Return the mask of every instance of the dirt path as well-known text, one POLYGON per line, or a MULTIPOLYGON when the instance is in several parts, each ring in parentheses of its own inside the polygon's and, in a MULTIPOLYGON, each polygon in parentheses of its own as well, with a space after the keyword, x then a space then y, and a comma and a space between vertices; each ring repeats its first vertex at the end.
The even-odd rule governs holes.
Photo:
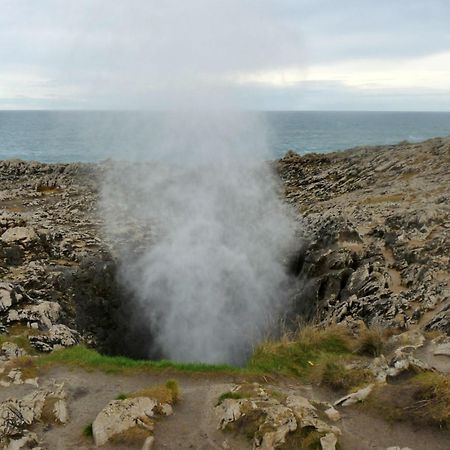
MULTIPOLYGON (((163 383, 169 379, 176 379, 180 386, 182 395, 173 415, 157 421, 155 428, 155 450, 175 450, 179 449, 212 450, 228 449, 237 450, 251 450, 251 443, 242 437, 217 431, 217 420, 214 413, 214 406, 220 394, 228 390, 231 384, 238 381, 235 377, 203 375, 183 375, 166 372, 132 375, 114 375, 97 372, 87 372, 79 369, 73 370, 61 367, 52 369, 41 377, 41 384, 54 380, 58 382, 64 381, 68 397, 70 420, 66 426, 45 426, 38 424, 31 429, 45 440, 48 450, 91 450, 95 448, 92 439, 83 435, 83 429, 92 422, 100 410, 111 400, 115 398, 121 393, 132 392, 151 385, 163 383)), ((335 424, 342 430, 341 443, 344 450, 384 450, 391 446, 408 447, 413 450, 449 450, 450 432, 426 427, 417 429, 411 424, 403 423, 390 424, 380 418, 370 416, 357 408, 341 408, 342 420, 335 424)), ((301 385, 293 381, 281 381, 274 386, 278 390, 291 394, 295 393, 317 401, 333 401, 337 395, 308 386, 301 385)), ((20 397, 33 390, 32 386, 14 385, 7 388, 0 388, 0 401, 12 396, 20 397)), ((123 445, 104 445, 103 450, 124 450, 123 445)), ((142 444, 126 448, 141 450, 142 444)))

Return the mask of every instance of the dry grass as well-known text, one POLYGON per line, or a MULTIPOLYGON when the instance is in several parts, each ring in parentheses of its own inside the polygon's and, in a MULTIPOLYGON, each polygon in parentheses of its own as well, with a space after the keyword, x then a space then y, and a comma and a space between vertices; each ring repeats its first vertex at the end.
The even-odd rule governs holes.
POLYGON ((377 196, 367 197, 361 201, 362 204, 367 205, 371 205, 384 203, 393 202, 398 202, 404 200, 404 194, 389 194, 381 195, 377 196))
POLYGON ((115 435, 110 439, 111 443, 120 445, 125 446, 121 448, 130 448, 129 445, 135 446, 140 445, 141 447, 145 440, 145 439, 151 435, 150 431, 137 425, 135 426, 115 435))
POLYGON ((362 330, 359 335, 355 341, 354 347, 354 351, 359 355, 374 357, 380 356, 382 353, 385 345, 386 335, 383 329, 378 327, 368 328, 362 330))
POLYGON ((440 427, 450 428, 450 376, 432 372, 425 372, 413 376, 395 384, 381 385, 377 386, 366 400, 360 407, 370 411, 390 422, 401 421, 413 422, 417 425, 436 425, 440 427))
POLYGON ((175 380, 168 380, 165 385, 161 385, 151 386, 129 394, 126 394, 126 398, 147 397, 156 400, 161 403, 167 403, 173 405, 177 402, 180 396, 180 390, 178 384, 175 380))
POLYGON ((38 369, 35 363, 35 359, 29 356, 21 356, 23 357, 16 358, 7 362, 4 367, 5 367, 4 375, 7 375, 11 370, 16 369, 20 370, 22 373, 22 380, 30 379, 34 378, 38 376, 38 369))
POLYGON ((42 412, 40 420, 43 422, 47 424, 54 423, 55 421, 54 407, 58 399, 52 397, 50 398, 46 398, 42 411, 42 412))
POLYGON ((367 369, 360 367, 352 367, 348 360, 342 358, 328 357, 319 362, 321 363, 316 365, 311 369, 310 380, 314 384, 326 386, 337 391, 343 390, 347 391, 367 384, 373 381, 373 374, 367 369))

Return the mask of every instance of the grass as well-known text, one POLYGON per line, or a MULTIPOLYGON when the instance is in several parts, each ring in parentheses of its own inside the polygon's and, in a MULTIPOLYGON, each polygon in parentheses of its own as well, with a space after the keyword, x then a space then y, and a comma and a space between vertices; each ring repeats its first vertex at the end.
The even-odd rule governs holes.
POLYGON ((405 195, 398 193, 400 194, 390 194, 368 197, 362 200, 362 204, 369 205, 384 203, 391 202, 397 202, 403 200, 404 196, 405 195))
POLYGON ((228 391, 223 393, 219 396, 219 397, 216 405, 220 405, 224 400, 229 399, 233 399, 238 400, 244 398, 244 396, 241 392, 237 391, 231 392, 233 391, 228 391))
POLYGON ((367 399, 359 407, 382 417, 389 422, 405 421, 420 425, 434 425, 443 428, 450 428, 450 375, 431 372, 423 372, 394 384, 380 385, 376 386, 367 399))
POLYGON ((173 369, 174 371, 198 373, 242 373, 246 370, 226 365, 213 365, 202 363, 191 363, 177 362, 165 360, 154 361, 148 360, 137 360, 121 356, 112 356, 102 355, 96 351, 83 345, 79 345, 55 351, 41 356, 36 360, 36 364, 40 367, 49 366, 53 364, 62 364, 79 367, 87 369, 101 370, 110 373, 121 373, 131 371, 138 371, 168 369, 173 369))
POLYGON ((291 340, 286 339, 281 341, 275 342, 268 341, 259 346, 249 362, 249 367, 264 372, 274 372, 286 375, 294 375, 303 379, 307 378, 312 368, 325 358, 332 356, 351 356, 351 339, 347 332, 341 327, 331 327, 325 330, 321 330, 311 327, 305 327, 291 340))
POLYGON ((348 363, 345 359, 327 356, 329 358, 323 358, 320 363, 314 366, 311 370, 309 380, 315 384, 326 386, 337 391, 343 390, 348 391, 355 388, 369 383, 373 381, 373 375, 369 370, 359 367, 349 367, 348 363))
POLYGON ((11 342, 15 344, 19 347, 23 349, 32 356, 38 353, 31 345, 27 337, 41 333, 41 331, 22 325, 14 325, 10 327, 8 334, 0 334, 0 347, 7 342, 11 342))
POLYGON ((93 437, 93 425, 91 422, 90 424, 86 425, 83 430, 83 435, 87 437, 93 437))
POLYGON ((179 400, 180 394, 180 389, 178 383, 174 380, 169 380, 163 385, 159 385, 151 386, 129 394, 126 394, 125 398, 147 397, 156 400, 161 403, 167 403, 173 405, 179 400))

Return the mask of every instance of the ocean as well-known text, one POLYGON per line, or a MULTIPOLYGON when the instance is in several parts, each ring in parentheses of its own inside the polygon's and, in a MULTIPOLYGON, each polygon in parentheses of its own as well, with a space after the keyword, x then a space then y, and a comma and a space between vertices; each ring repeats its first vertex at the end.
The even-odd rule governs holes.
MULTIPOLYGON (((112 157, 144 151, 151 156, 152 146, 149 136, 160 127, 161 117, 156 113, 145 112, 83 111, 0 111, 0 159, 10 159, 14 158, 52 162, 97 161, 112 157)), ((365 145, 392 144, 405 140, 415 142, 438 136, 450 135, 450 113, 432 112, 266 112, 261 113, 269 131, 267 140, 271 155, 275 158, 280 157, 290 149, 302 154, 309 152, 327 152, 365 145)))

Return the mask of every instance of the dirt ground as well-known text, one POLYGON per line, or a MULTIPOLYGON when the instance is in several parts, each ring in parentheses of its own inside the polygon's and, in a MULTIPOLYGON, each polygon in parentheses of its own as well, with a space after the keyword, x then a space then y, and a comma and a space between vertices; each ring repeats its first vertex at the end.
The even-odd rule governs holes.
MULTIPOLYGON (((175 406, 174 413, 171 417, 158 419, 155 428, 155 450, 189 449, 202 450, 228 449, 243 450, 251 448, 251 443, 241 436, 223 432, 217 429, 217 421, 214 411, 214 406, 220 394, 229 390, 232 383, 239 381, 236 377, 219 375, 182 374, 163 371, 147 374, 120 375, 62 367, 54 367, 41 376, 41 384, 54 380, 59 383, 64 381, 68 397, 70 420, 66 426, 44 426, 38 423, 32 428, 45 442, 50 450, 88 450, 96 448, 91 438, 83 435, 83 429, 93 421, 100 410, 110 401, 122 393, 132 392, 148 386, 163 383, 170 379, 176 379, 181 389, 181 398, 175 406)), ((390 424, 382 419, 370 416, 357 409, 347 408, 339 408, 343 419, 336 424, 342 431, 340 442, 345 450, 384 450, 391 446, 408 447, 413 450, 448 450, 450 446, 450 432, 432 428, 422 428, 416 429, 413 425, 400 423, 390 424)), ((281 380, 274 384, 278 390, 291 394, 296 393, 318 401, 331 400, 337 395, 288 380, 281 380)), ((0 389, 0 401, 12 396, 19 397, 33 390, 33 386, 19 385, 0 389)), ((125 449, 124 445, 104 445, 105 450, 125 449)), ((132 449, 140 449, 141 445, 126 447, 132 449)))

